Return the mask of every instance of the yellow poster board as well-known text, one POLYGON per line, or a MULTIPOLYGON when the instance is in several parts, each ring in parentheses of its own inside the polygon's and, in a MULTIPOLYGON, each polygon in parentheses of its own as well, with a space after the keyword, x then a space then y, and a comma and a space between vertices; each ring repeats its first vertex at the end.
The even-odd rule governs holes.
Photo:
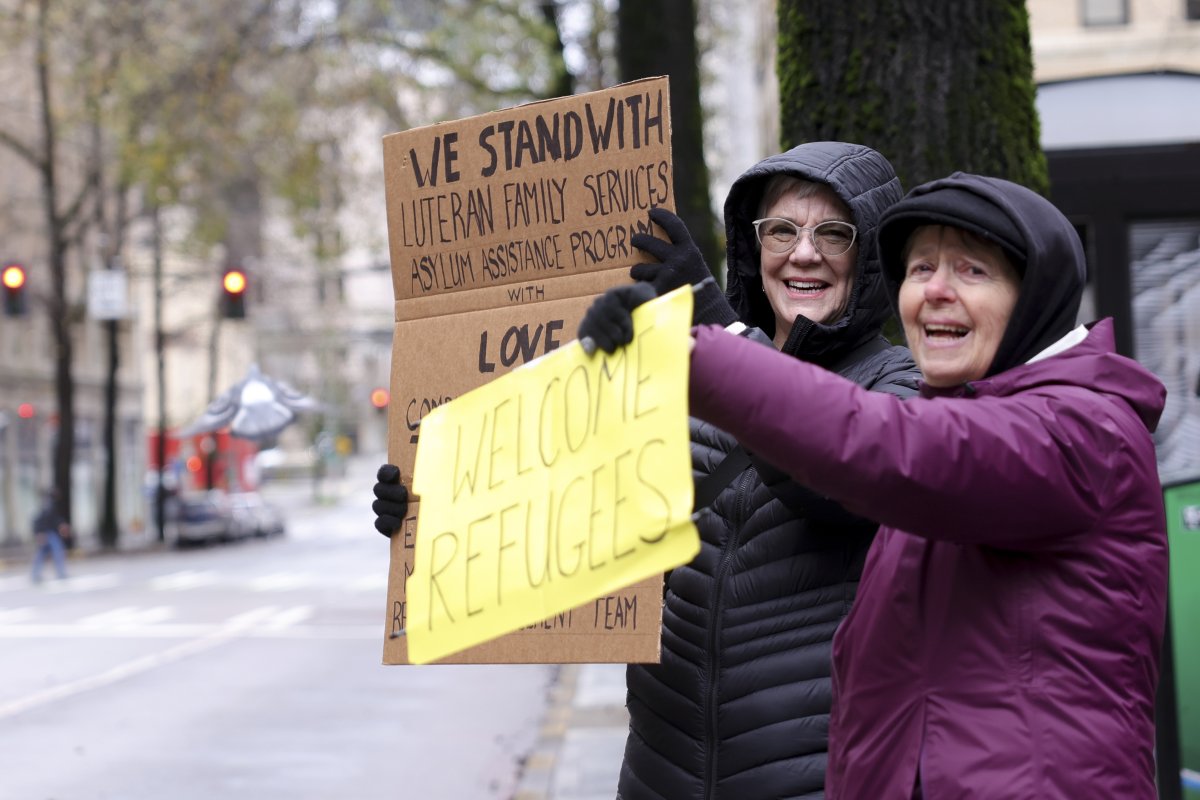
POLYGON ((422 419, 413 482, 420 504, 414 570, 408 579, 407 654, 412 663, 426 663, 539 621, 647 577, 690 561, 699 551, 699 537, 690 517, 694 501, 687 417, 687 383, 692 292, 688 286, 636 308, 634 342, 614 354, 587 356, 576 340, 433 410, 422 419))

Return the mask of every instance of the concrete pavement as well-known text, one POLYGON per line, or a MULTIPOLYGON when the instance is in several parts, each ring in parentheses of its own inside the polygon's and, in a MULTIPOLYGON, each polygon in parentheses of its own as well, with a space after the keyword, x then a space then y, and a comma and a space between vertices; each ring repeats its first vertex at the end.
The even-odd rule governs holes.
POLYGON ((569 664, 560 667, 536 749, 525 764, 514 800, 614 800, 629 718, 625 708, 625 664, 569 664))

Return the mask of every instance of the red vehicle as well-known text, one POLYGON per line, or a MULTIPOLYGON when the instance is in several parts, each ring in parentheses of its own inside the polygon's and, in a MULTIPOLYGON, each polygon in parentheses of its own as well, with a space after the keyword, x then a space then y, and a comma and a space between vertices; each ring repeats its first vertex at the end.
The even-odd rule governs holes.
MULTIPOLYGON (((200 434, 179 439, 168 431, 165 444, 165 457, 164 484, 170 491, 181 492, 197 490, 219 489, 229 492, 251 491, 258 488, 258 474, 254 467, 254 457, 258 451, 258 445, 248 440, 233 437, 226 431, 207 434, 200 434)), ((158 433, 154 431, 147 436, 148 452, 147 465, 152 472, 158 472, 158 433)))

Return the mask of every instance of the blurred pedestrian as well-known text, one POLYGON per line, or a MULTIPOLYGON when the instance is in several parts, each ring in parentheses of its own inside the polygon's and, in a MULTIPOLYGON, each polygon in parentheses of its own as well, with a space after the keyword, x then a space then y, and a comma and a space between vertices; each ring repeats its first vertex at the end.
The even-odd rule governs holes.
POLYGON ((48 555, 53 561, 58 579, 66 579, 65 544, 70 535, 70 527, 59 508, 61 494, 54 488, 44 493, 42 506, 34 518, 33 527, 35 545, 31 577, 34 583, 40 583, 42 579, 42 569, 48 555))

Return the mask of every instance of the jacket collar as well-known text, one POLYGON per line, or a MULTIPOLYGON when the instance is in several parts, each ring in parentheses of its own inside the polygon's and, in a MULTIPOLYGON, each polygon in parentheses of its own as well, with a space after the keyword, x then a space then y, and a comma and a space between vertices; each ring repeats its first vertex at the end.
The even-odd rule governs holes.
POLYGON ((945 389, 937 389, 920 382, 920 395, 925 398, 984 397, 1001 397, 1048 386, 1074 385, 1107 395, 1119 397, 1129 405, 1152 433, 1155 429, 1164 407, 1166 390, 1161 381, 1152 373, 1137 362, 1116 353, 1112 319, 1105 319, 1073 330, 1025 363, 984 379, 945 389))

